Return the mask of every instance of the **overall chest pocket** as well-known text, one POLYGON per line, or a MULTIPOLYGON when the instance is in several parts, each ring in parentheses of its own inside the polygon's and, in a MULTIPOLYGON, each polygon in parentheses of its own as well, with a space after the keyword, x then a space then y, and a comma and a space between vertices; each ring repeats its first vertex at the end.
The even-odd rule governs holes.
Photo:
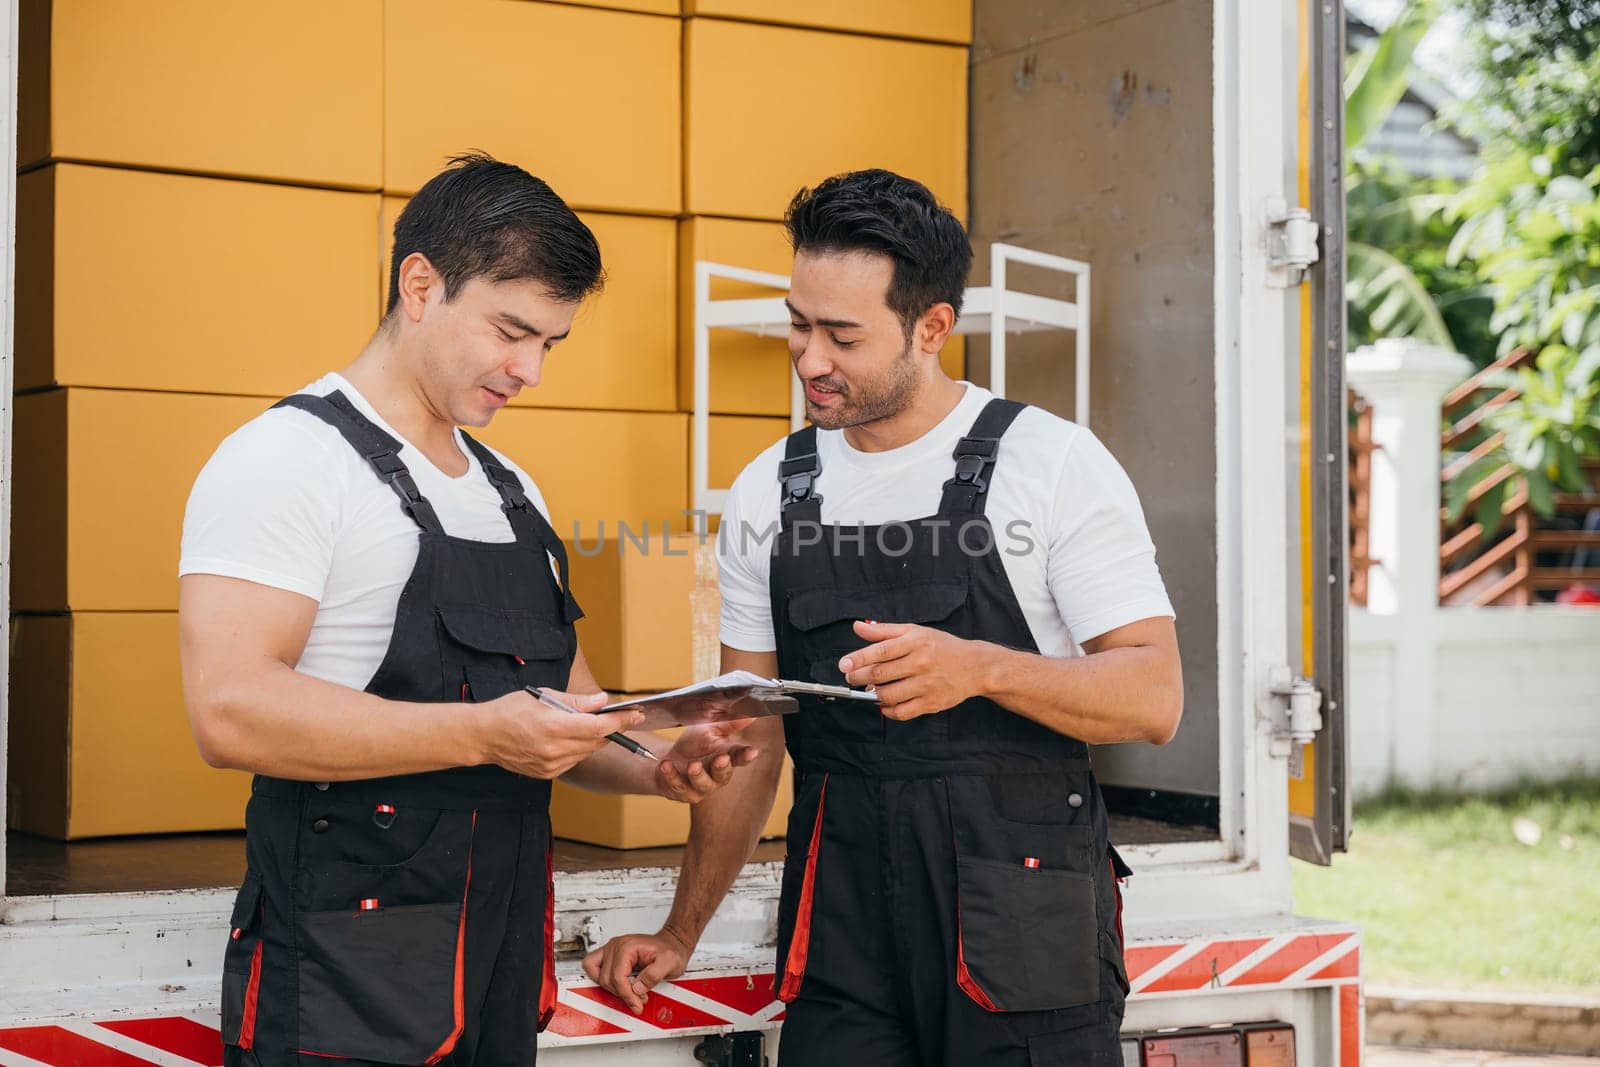
POLYGON ((830 588, 801 590, 790 595, 787 602, 788 623, 798 637, 796 665, 806 671, 806 680, 835 685, 847 684, 837 666, 840 658, 867 645, 853 630, 854 622, 867 619, 885 623, 907 623, 945 629, 944 624, 968 601, 969 582, 964 576, 958 579, 926 579, 900 585, 843 590, 830 588))
POLYGON ((555 619, 524 610, 489 608, 475 605, 445 604, 436 607, 440 637, 441 670, 448 685, 459 686, 459 699, 477 702, 489 701, 526 686, 566 689, 575 645, 570 627, 555 619))

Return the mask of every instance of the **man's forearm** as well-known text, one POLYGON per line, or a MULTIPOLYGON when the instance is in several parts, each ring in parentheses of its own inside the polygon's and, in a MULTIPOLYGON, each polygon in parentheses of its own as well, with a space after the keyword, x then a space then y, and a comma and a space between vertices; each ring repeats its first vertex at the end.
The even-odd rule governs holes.
POLYGON ((205 714, 191 716, 205 727, 196 731, 203 757, 215 765, 301 781, 351 780, 421 772, 486 762, 479 704, 396 702, 306 675, 280 663, 267 662, 252 670, 241 670, 225 679, 190 687, 206 693, 205 714))
MULTIPOLYGON (((656 780, 656 763, 614 744, 608 744, 561 777, 563 782, 590 792, 609 794, 659 795, 656 780)), ((655 733, 634 731, 627 735, 660 757, 670 750, 673 742, 655 733)))
POLYGON ((671 911, 663 929, 692 951, 715 911, 748 860, 771 811, 784 759, 781 726, 776 719, 765 721, 778 726, 774 736, 751 738, 762 749, 756 761, 741 771, 716 794, 692 807, 691 829, 671 911))
POLYGON ((1055 658, 989 645, 983 672, 982 695, 1059 733, 1094 744, 1140 741, 1165 743, 1175 730, 1182 705, 1182 682, 1165 649, 1145 646, 1116 647, 1079 657, 1055 658))

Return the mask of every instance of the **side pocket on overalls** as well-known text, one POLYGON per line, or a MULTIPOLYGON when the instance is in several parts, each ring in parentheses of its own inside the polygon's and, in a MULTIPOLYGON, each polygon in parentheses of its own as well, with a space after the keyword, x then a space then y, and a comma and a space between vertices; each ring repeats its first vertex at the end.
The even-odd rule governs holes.
POLYGON ((222 983, 221 1032, 223 1043, 249 1049, 253 1044, 263 951, 261 927, 262 917, 262 878, 255 870, 249 870, 239 890, 230 921, 229 940, 225 950, 222 983))
POLYGON ((807 801, 805 783, 790 815, 788 840, 791 846, 786 856, 780 904, 780 920, 775 995, 784 1002, 792 1002, 799 994, 806 970, 811 946, 811 920, 816 888, 817 863, 823 834, 823 823, 828 775, 820 774, 814 804, 814 816, 807 801), (810 833, 803 837, 796 831, 804 829, 808 815, 810 819, 810 833), (803 855, 794 849, 802 840, 806 842, 803 855))
POLYGON ((1114 969, 1118 984, 1124 996, 1128 994, 1130 987, 1125 960, 1126 946, 1123 925, 1123 902, 1122 883, 1133 873, 1114 847, 1108 850, 1108 862, 1109 876, 1114 905, 1112 921, 1101 929, 1102 956, 1114 969))
POLYGON ((386 867, 323 861, 304 873, 325 884, 371 885, 373 896, 363 896, 338 909, 298 912, 297 919, 300 1052, 323 1057, 371 1060, 390 1063, 437 1063, 453 1050, 465 1026, 464 982, 467 899, 471 881, 472 842, 476 813, 442 811, 426 845, 406 862, 386 867))
POLYGON ((1086 866, 1092 832, 1088 826, 1031 824, 1006 818, 995 808, 986 784, 950 778, 952 830, 955 836, 956 926, 956 981, 969 998, 991 1013, 1053 1010, 1095 1003, 1100 999, 1100 935, 1094 871, 1086 866))

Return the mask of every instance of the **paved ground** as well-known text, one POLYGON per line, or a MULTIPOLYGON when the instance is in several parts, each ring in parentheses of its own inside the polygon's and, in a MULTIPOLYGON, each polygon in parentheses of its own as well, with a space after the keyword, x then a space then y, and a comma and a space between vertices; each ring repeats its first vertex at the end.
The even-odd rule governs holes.
POLYGON ((1368 1045, 1364 1051, 1363 1067, 1548 1067, 1600 1067, 1600 1058, 1590 1057, 1509 1053, 1499 1052, 1400 1048, 1368 1045))

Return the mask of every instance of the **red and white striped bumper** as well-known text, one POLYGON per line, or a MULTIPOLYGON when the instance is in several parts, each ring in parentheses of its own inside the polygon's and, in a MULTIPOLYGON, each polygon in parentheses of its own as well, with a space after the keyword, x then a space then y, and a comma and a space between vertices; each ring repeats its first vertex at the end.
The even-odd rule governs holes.
MULTIPOLYGON (((1322 927, 1315 931, 1215 938, 1132 940, 1125 955, 1134 999, 1189 997, 1274 989, 1329 988, 1336 993, 1339 1067, 1358 1067, 1361 1043, 1359 934, 1351 927, 1322 927)), ((561 984, 556 1014, 540 1042, 543 1048, 688 1036, 719 1031, 769 1029, 781 1025, 784 1005, 772 998, 772 972, 702 973, 656 987, 642 1015, 634 1016, 617 999, 585 980, 561 984)), ((0 1029, 0 1067, 119 1067, 152 1064, 174 1067, 222 1064, 221 1045, 214 1018, 172 1015, 143 1018, 76 1019, 0 1029)))

